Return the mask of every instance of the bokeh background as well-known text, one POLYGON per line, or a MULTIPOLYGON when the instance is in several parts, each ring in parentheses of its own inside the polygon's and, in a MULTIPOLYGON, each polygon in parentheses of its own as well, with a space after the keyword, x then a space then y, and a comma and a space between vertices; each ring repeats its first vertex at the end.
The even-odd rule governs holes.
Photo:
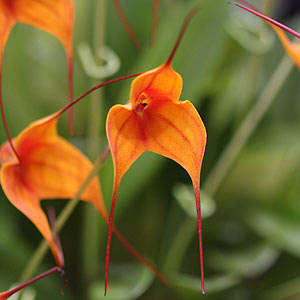
MULTIPOLYGON (((104 80, 153 68, 164 62, 172 48, 184 18, 192 7, 200 3, 201 10, 191 23, 175 57, 173 67, 183 76, 184 84, 181 100, 190 99, 198 110, 207 128, 208 142, 201 175, 202 191, 204 256, 207 295, 201 296, 198 244, 194 198, 189 177, 178 164, 147 152, 136 162, 123 179, 117 201, 115 224, 134 246, 157 266, 171 280, 172 288, 167 288, 131 257, 120 243, 113 237, 108 300, 133 299, 227 299, 234 300, 263 299, 300 299, 300 72, 291 63, 274 33, 263 21, 221 0, 161 0, 156 41, 150 46, 152 0, 120 0, 123 8, 142 45, 140 52, 135 48, 123 28, 111 1, 106 0, 85 1, 75 0, 76 18, 74 41, 74 96, 79 95, 99 81, 91 72, 102 63, 95 50, 102 43, 112 49, 121 62, 120 68, 112 75, 104 80), (91 62, 83 48, 92 50, 91 62)), ((3 71, 3 98, 11 134, 15 136, 32 121, 56 111, 65 104, 67 97, 67 71, 64 51, 58 40, 46 33, 19 23, 13 30, 5 49, 3 71)), ((103 299, 104 264, 107 228, 100 217, 89 204, 80 204, 61 233, 69 284, 63 297, 59 292, 64 281, 57 275, 44 279, 25 291, 21 299, 73 299, 94 300, 103 299)), ((5 290, 18 280, 41 239, 40 234, 28 220, 12 206, 1 191, 0 212, 0 290, 5 290)), ((106 144, 105 129, 106 114, 113 104, 127 102, 131 83, 127 80, 107 87, 84 100, 75 107, 75 128, 80 136, 70 137, 67 132, 67 120, 65 115, 59 122, 59 132, 94 160, 106 144)), ((299 1, 277 0, 250 1, 270 15, 296 30, 300 31, 300 12, 299 1)), ((110 207, 113 176, 112 162, 110 157, 99 173, 106 205, 110 207)), ((62 210, 67 201, 45 200, 43 206, 54 205, 57 213, 62 210)), ((49 253, 35 274, 53 266, 53 258, 49 253)), ((1 126, 1 144, 6 140, 1 126)))

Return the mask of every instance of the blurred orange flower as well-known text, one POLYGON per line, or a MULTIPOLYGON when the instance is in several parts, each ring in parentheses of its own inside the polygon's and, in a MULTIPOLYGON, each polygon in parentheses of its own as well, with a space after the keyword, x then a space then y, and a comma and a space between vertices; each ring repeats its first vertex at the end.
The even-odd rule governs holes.
POLYGON ((292 42, 287 36, 284 31, 284 30, 292 34, 296 37, 300 39, 300 35, 299 33, 280 23, 267 16, 262 13, 247 1, 243 0, 239 0, 237 1, 243 4, 239 4, 233 3, 233 4, 259 17, 267 21, 267 22, 275 32, 279 38, 286 52, 293 61, 299 70, 300 70, 300 43, 292 42))

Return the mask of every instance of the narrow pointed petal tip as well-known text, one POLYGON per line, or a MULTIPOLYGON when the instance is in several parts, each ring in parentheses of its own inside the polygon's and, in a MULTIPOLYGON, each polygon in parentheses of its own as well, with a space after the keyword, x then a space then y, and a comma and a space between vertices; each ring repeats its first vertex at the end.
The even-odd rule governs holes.
POLYGON ((229 2, 229 4, 232 4, 249 12, 265 20, 275 32, 280 40, 286 52, 293 61, 300 71, 300 44, 290 41, 290 40, 287 36, 284 31, 286 31, 290 33, 299 39, 300 39, 300 35, 299 33, 284 25, 278 22, 267 16, 262 13, 247 1, 243 0, 236 1, 242 4, 229 2))

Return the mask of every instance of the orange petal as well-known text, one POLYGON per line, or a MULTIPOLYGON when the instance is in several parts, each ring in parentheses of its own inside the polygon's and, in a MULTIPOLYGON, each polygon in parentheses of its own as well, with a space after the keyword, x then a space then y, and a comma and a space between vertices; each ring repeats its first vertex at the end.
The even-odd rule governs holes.
MULTIPOLYGON (((1 148, 0 156, 1 166, 1 184, 5 193, 12 204, 29 218, 39 230, 48 242, 59 266, 63 266, 63 261, 53 240, 48 221, 40 205, 41 199, 56 198, 73 198, 81 185, 92 169, 92 164, 84 155, 68 142, 57 135, 56 127, 57 119, 54 115, 35 122, 29 126, 15 138, 14 143, 21 161, 19 161, 14 155, 7 143, 1 148)), ((99 181, 95 178, 82 195, 81 199, 93 203, 102 214, 106 217, 106 211, 101 196, 99 181)))
MULTIPOLYGON (((175 103, 173 99, 153 96, 153 90, 146 87, 141 93, 148 102, 142 107, 135 105, 116 105, 110 111, 107 118, 107 134, 113 158, 115 174, 109 226, 107 251, 106 266, 106 286, 109 262, 111 233, 111 227, 113 223, 113 216, 118 188, 122 177, 136 159, 145 151, 151 151, 172 159, 181 165, 189 174, 192 180, 194 186, 198 218, 201 268, 202 279, 203 277, 203 268, 200 203, 200 171, 206 143, 206 131, 199 115, 193 105, 188 101, 175 103)), ((161 68, 163 73, 166 70, 162 67, 146 73, 146 77, 142 75, 137 78, 132 85, 134 88, 135 82, 142 84, 150 78, 150 81, 155 82, 156 78, 154 78, 161 68)))
POLYGON ((170 66, 163 65, 159 67, 144 73, 133 80, 131 87, 130 95, 130 99, 133 106, 135 105, 135 103, 142 95, 144 93, 153 98, 158 97, 168 98, 174 101, 174 102, 178 101, 182 90, 182 79, 180 75, 170 66))

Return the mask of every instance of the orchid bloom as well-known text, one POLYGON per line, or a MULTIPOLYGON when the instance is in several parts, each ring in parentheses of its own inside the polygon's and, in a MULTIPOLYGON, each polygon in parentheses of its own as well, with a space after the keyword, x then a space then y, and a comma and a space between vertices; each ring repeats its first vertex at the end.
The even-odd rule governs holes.
MULTIPOLYGON (((0 0, 0 99, 1 113, 8 140, 16 156, 19 156, 13 146, 6 121, 2 102, 1 79, 2 72, 1 69, 3 52, 9 35, 14 25, 18 22, 24 23, 36 27, 52 34, 58 38, 64 46, 66 53, 68 62, 69 102, 72 101, 72 46, 73 33, 74 13, 73 0, 0 0)), ((72 132, 72 111, 70 108, 69 113, 69 128, 71 134, 72 132)))
POLYGON ((246 1, 244 0, 239 0, 238 2, 245 4, 245 5, 233 3, 235 5, 261 18, 267 21, 267 22, 275 32, 280 40, 286 52, 295 64, 300 71, 300 43, 292 42, 287 36, 284 31, 284 30, 292 34, 296 37, 300 39, 300 35, 299 33, 280 23, 276 21, 271 18, 266 16, 259 11, 252 5, 246 1))
POLYGON ((107 291, 108 270, 113 219, 118 189, 122 178, 127 171, 143 152, 150 151, 174 160, 186 170, 191 178, 195 194, 198 223, 199 244, 202 286, 202 290, 204 294, 204 278, 200 200, 200 171, 206 143, 206 130, 197 111, 190 101, 179 101, 182 88, 182 77, 170 67, 172 60, 187 26, 196 10, 193 10, 186 19, 174 48, 166 63, 137 77, 132 83, 130 94, 130 103, 123 105, 116 105, 111 108, 108 114, 106 124, 107 136, 113 159, 114 167, 114 183, 109 223, 106 258, 105 295, 107 291))
MULTIPOLYGON (((41 233, 48 243, 51 249, 58 266, 63 268, 64 262, 62 252, 54 237, 45 214, 40 205, 41 199, 73 198, 91 171, 93 166, 89 160, 77 149, 71 144, 57 134, 57 122, 60 115, 84 97, 96 89, 111 83, 138 75, 138 73, 120 78, 111 80, 95 87, 86 92, 64 108, 54 114, 34 122, 26 128, 13 140, 14 146, 18 154, 18 158, 14 153, 7 141, 0 149, 0 181, 4 192, 11 203, 19 210, 30 219, 41 233)), ((107 211, 103 202, 99 180, 96 176, 90 183, 81 196, 81 200, 92 203, 100 213, 107 224, 108 222, 108 216, 107 211)), ((133 256, 146 266, 160 279, 166 284, 169 284, 162 274, 132 247, 116 228, 113 229, 114 234, 133 256)))

